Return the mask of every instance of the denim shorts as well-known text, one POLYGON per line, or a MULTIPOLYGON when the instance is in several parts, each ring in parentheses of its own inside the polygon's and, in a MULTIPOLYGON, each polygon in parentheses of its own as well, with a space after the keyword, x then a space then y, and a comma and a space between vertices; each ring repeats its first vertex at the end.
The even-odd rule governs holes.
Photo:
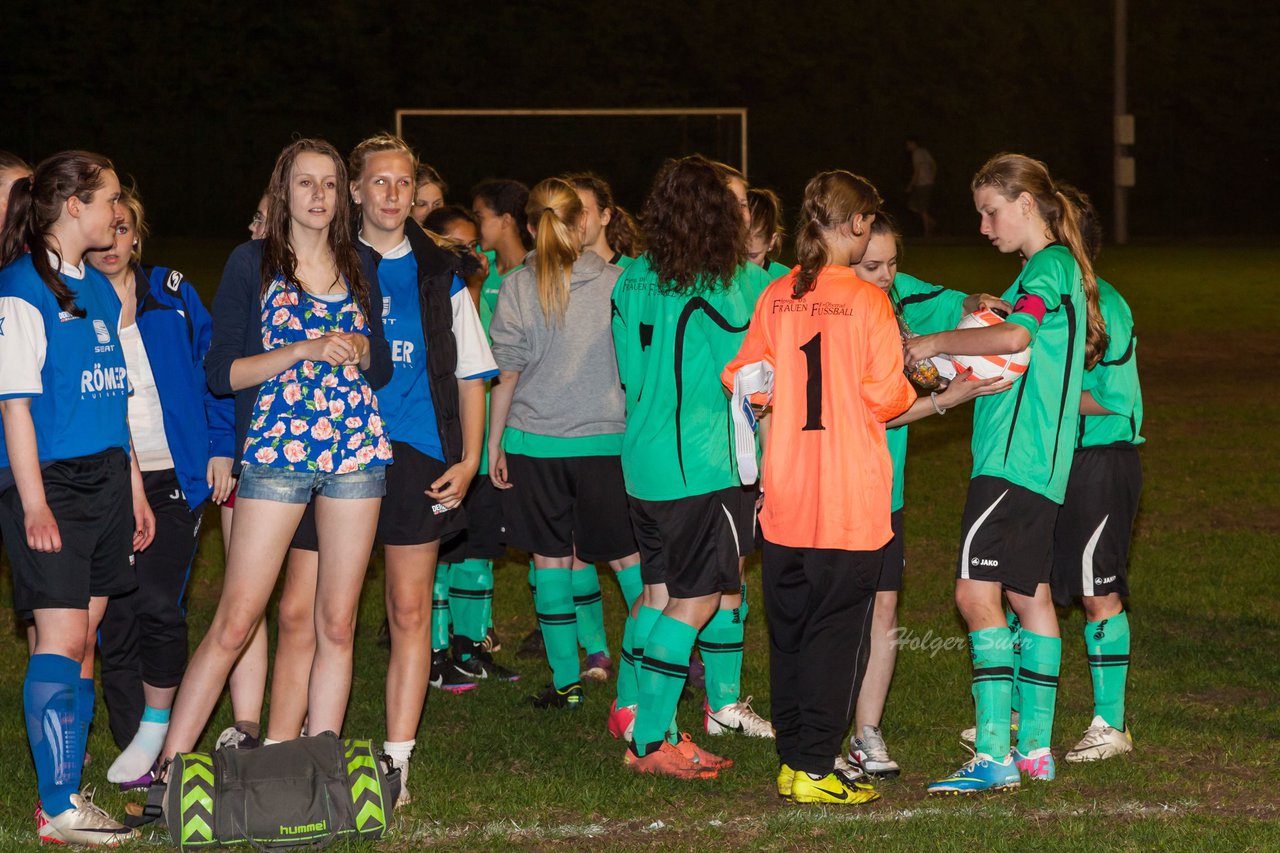
POLYGON ((237 493, 238 499, 255 499, 297 504, 309 503, 313 495, 339 499, 382 498, 385 494, 386 465, 373 466, 343 474, 289 470, 260 465, 246 465, 242 467, 237 493))

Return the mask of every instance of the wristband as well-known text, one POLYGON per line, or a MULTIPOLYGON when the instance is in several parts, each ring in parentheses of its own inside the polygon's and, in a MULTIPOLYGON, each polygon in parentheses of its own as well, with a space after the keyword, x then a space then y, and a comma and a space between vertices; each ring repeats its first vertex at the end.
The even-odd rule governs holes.
POLYGON ((937 392, 931 392, 930 397, 933 407, 938 415, 944 415, 948 409, 939 406, 937 392))

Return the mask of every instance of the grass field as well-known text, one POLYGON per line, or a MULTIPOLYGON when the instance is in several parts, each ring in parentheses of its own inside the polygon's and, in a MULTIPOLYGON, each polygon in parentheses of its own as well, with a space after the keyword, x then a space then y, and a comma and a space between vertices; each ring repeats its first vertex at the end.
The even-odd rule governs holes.
MULTIPOLYGON (((1060 765, 1058 781, 997 798, 932 800, 923 787, 965 759, 956 732, 972 722, 968 660, 962 645, 902 649, 883 727, 903 777, 882 785, 883 800, 861 809, 801 808, 780 803, 772 788, 776 762, 771 741, 707 738, 708 745, 738 762, 717 781, 696 784, 634 777, 621 767, 623 748, 603 728, 613 685, 588 689, 586 708, 575 715, 522 708, 521 700, 550 677, 544 662, 516 661, 511 652, 534 623, 521 554, 498 565, 494 619, 506 646, 497 658, 526 674, 516 685, 486 685, 465 696, 432 693, 424 713, 412 775, 413 804, 400 814, 387 850, 535 847, 789 848, 958 849, 1280 849, 1280 702, 1280 487, 1280 403, 1261 373, 1280 356, 1279 248, 1152 245, 1106 250, 1098 269, 1127 296, 1136 318, 1146 411, 1145 490, 1131 555, 1133 654, 1127 712, 1138 750, 1129 757, 1093 765, 1060 765)), ((959 411, 915 425, 907 474, 907 571, 899 621, 917 637, 963 638, 965 632, 952 603, 952 568, 969 465, 969 415, 959 411)), ((20 710, 26 644, 13 629, 0 632, 0 702, 9 710, 0 721, 0 850, 31 846, 35 783, 20 710)), ((354 694, 346 734, 382 740, 382 686, 388 655, 373 642, 382 614, 380 556, 371 567, 360 615, 354 694)), ((1013 261, 977 244, 912 246, 902 269, 960 289, 1000 292, 1017 272, 1013 261)), ((1060 758, 1090 721, 1091 697, 1078 610, 1062 612, 1064 653, 1053 748, 1060 758)), ((210 514, 189 598, 193 645, 210 619, 221 583, 222 549, 210 514)), ((742 685, 763 714, 769 712, 766 629, 755 560, 747 568, 753 599, 742 685)), ((155 242, 149 258, 182 268, 210 298, 227 246, 155 242)), ((115 751, 99 704, 86 779, 107 809, 119 815, 125 801, 104 780, 115 751)), ((623 611, 615 583, 602 576, 611 643, 616 648, 623 611)), ((682 727, 693 729, 700 721, 701 693, 681 708, 682 727)), ((224 700, 202 743, 206 748, 230 718, 224 700)))

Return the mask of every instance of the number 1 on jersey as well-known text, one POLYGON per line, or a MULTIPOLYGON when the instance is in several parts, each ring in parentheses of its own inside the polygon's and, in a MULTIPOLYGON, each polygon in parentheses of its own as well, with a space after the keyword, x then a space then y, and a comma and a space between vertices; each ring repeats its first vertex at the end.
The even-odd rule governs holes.
POLYGON ((802 429, 806 431, 815 430, 823 430, 822 419, 822 373, 821 350, 821 333, 819 332, 799 348, 805 355, 807 368, 806 391, 806 422, 802 429))

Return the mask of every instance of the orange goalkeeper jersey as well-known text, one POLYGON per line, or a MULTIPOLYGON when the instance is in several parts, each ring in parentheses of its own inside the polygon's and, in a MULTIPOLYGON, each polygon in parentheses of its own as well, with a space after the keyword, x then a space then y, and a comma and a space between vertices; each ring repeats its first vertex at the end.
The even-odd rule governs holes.
POLYGON ((859 279, 849 267, 831 266, 821 269, 814 288, 800 300, 792 299, 794 272, 771 283, 757 302, 747 335, 738 354, 726 367, 721 378, 730 389, 737 370, 764 360, 773 367, 772 419, 761 472, 764 501, 759 523, 769 542, 790 547, 875 551, 891 540, 890 515, 892 467, 883 424, 905 411, 918 396, 904 375, 901 338, 888 297, 876 287, 859 279))

